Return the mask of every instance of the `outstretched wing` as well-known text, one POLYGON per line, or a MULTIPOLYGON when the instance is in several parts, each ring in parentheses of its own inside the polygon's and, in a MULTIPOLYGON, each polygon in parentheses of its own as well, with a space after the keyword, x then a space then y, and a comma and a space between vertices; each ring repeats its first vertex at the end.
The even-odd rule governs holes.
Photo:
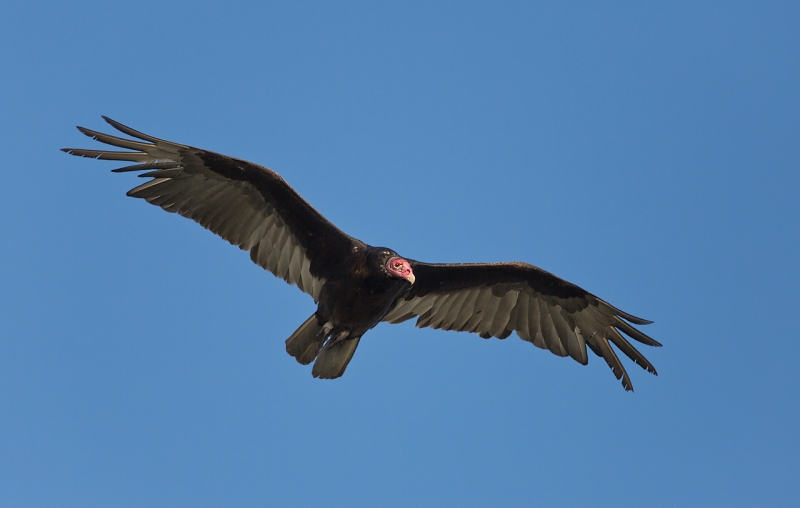
POLYGON ((98 159, 128 161, 136 164, 113 170, 115 172, 148 171, 138 176, 152 179, 128 191, 128 196, 141 198, 168 211, 192 219, 229 242, 249 252, 253 261, 289 283, 294 284, 317 300, 324 281, 333 276, 360 241, 348 236, 323 217, 277 174, 269 169, 243 160, 196 148, 159 139, 134 130, 103 116, 114 128, 141 141, 121 138, 78 127, 81 132, 100 142, 134 151, 91 150, 70 148, 62 150, 73 155, 98 159))
POLYGON ((477 333, 484 338, 507 338, 514 330, 519 337, 559 356, 569 356, 584 365, 588 363, 587 345, 607 362, 626 390, 633 390, 630 378, 610 344, 612 343, 636 363, 649 372, 657 374, 652 364, 621 335, 620 331, 639 342, 652 346, 661 345, 630 324, 644 325, 652 323, 623 312, 579 287, 534 266, 522 263, 476 264, 432 264, 410 261, 416 280, 406 295, 399 298, 383 320, 395 324, 418 316, 416 326, 477 333))

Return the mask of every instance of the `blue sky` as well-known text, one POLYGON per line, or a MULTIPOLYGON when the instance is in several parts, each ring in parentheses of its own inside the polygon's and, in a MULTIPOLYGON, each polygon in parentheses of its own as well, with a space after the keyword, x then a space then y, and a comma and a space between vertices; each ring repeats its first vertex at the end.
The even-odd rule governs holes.
POLYGON ((408 2, 379 5, 368 2, 139 2, 5 2, 0 5, 0 143, 3 155, 0 215, 0 506, 554 506, 790 506, 800 502, 798 333, 800 224, 800 10, 795 2, 546 3, 408 2), (655 378, 627 361, 636 393, 625 393, 602 360, 593 356, 586 367, 539 350, 513 336, 503 341, 384 323, 367 334, 343 379, 318 381, 284 352, 284 339, 315 310, 310 298, 255 266, 245 254, 191 222, 123 195, 141 180, 108 172, 115 164, 68 157, 58 148, 96 146, 73 126, 106 129, 101 113, 156 136, 252 160, 273 168, 341 229, 371 244, 390 246, 405 256, 433 262, 527 261, 566 278, 632 314, 656 321, 645 329, 665 347, 641 348, 660 372, 655 378))

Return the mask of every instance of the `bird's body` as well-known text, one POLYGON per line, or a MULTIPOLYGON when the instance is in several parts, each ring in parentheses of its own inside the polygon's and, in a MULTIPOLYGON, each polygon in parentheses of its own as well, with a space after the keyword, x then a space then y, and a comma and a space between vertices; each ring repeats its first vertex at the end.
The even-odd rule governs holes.
POLYGON ((378 324, 388 312, 399 296, 410 288, 408 280, 387 276, 380 269, 391 256, 397 255, 389 250, 367 246, 358 250, 353 257, 353 262, 346 267, 342 275, 328 280, 322 288, 318 309, 316 313, 320 322, 332 324, 334 334, 338 331, 347 331, 350 336, 360 336, 378 324))
POLYGON ((584 365, 588 362, 586 346, 605 359, 627 390, 633 387, 610 342, 643 368, 655 374, 655 369, 619 332, 651 346, 661 345, 631 325, 650 323, 625 313, 582 289, 530 264, 520 263, 475 264, 430 264, 403 258, 390 249, 373 247, 343 233, 314 209, 274 171, 246 161, 149 136, 106 118, 118 130, 142 141, 121 138, 79 128, 84 133, 104 143, 132 150, 124 152, 101 150, 63 149, 74 155, 139 163, 115 170, 119 172, 147 170, 141 176, 153 179, 133 189, 127 194, 192 219, 243 250, 249 250, 252 261, 312 296, 317 303, 317 309, 286 341, 287 351, 304 365, 314 361, 313 376, 333 379, 343 374, 362 336, 382 321, 397 323, 416 317, 418 326, 473 332, 485 338, 504 338, 516 331, 520 338, 560 356, 570 356, 584 365))
POLYGON ((312 373, 315 377, 332 378, 339 377, 344 371, 362 335, 375 326, 383 319, 401 295, 406 292, 411 284, 407 279, 393 276, 383 269, 391 259, 402 263, 407 262, 388 249, 365 246, 354 247, 353 255, 339 274, 326 281, 321 290, 317 310, 299 330, 304 330, 303 334, 294 333, 287 341, 287 351, 304 364, 316 359, 312 373), (340 358, 331 355, 345 347, 347 354, 340 358), (325 338, 329 338, 321 352, 320 350, 325 338))

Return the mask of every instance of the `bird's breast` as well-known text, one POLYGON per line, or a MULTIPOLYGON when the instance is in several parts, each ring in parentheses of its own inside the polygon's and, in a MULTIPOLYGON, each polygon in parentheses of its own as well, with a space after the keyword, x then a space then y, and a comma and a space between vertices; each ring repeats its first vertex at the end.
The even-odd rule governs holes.
POLYGON ((336 330, 349 331, 351 336, 360 336, 368 330, 377 325, 388 312, 395 300, 405 289, 402 281, 389 281, 383 284, 377 284, 373 282, 348 279, 328 280, 321 290, 317 314, 319 319, 323 322, 331 322, 336 330))

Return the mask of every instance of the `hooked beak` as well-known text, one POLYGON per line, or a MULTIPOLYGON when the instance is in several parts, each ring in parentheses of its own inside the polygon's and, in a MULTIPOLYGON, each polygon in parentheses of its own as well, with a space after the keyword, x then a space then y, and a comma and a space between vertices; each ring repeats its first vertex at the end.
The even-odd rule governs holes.
POLYGON ((414 284, 416 280, 409 262, 406 260, 397 256, 392 256, 386 263, 385 268, 388 273, 394 277, 405 279, 412 285, 414 284))

